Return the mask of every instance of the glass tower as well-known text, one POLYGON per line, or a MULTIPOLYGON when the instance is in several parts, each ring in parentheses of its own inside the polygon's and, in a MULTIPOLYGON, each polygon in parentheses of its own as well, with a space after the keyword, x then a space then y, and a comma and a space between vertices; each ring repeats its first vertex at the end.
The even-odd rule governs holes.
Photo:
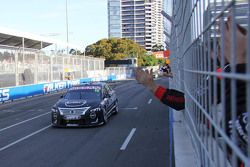
POLYGON ((117 37, 118 38, 122 37, 121 32, 121 25, 120 8, 120 0, 108 0, 108 27, 109 25, 108 31, 109 35, 108 33, 109 38, 113 37, 117 37))
POLYGON ((163 0, 108 0, 108 6, 109 28, 109 37, 119 37, 131 39, 146 49, 146 50, 150 51, 155 44, 159 45, 163 44, 163 16, 160 14, 163 9, 163 0))

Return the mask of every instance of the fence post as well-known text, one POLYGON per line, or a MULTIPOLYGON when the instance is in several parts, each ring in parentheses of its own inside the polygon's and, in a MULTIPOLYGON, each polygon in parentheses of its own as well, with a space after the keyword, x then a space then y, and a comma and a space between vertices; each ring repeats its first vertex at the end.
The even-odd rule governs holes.
POLYGON ((50 82, 54 81, 53 80, 53 58, 54 57, 50 56, 50 82))
POLYGON ((39 51, 37 55, 37 52, 35 55, 35 65, 34 78, 34 82, 37 83, 38 83, 38 55, 39 54, 41 53, 39 51))
POLYGON ((19 48, 15 53, 15 80, 16 82, 15 83, 17 87, 19 84, 19 76, 18 63, 18 56, 19 48))
POLYGON ((83 78, 83 58, 80 58, 81 62, 81 73, 80 76, 81 74, 80 78, 83 78))
POLYGON ((89 70, 89 66, 90 66, 89 62, 89 58, 88 60, 87 63, 88 61, 88 66, 87 70, 89 70))
POLYGON ((62 80, 64 80, 65 76, 65 71, 64 73, 65 65, 64 58, 63 56, 63 60, 62 64, 63 62, 62 68, 63 66, 62 73, 62 80))

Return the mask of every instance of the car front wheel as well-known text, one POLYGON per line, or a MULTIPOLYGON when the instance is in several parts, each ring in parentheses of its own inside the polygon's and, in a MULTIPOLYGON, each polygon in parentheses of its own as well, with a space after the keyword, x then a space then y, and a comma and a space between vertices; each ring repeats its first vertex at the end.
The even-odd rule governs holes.
POLYGON ((58 127, 59 125, 58 119, 53 117, 53 114, 51 119, 52 121, 52 126, 54 127, 58 127))

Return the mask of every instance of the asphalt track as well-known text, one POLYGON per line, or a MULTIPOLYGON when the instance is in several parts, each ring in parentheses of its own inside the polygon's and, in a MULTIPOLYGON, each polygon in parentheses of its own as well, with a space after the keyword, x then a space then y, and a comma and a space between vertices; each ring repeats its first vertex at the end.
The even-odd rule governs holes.
MULTIPOLYGON (((52 105, 59 99, 62 93, 59 93, 36 97, 0 105, 0 166, 3 167, 95 167, 168 167, 170 155, 169 132, 168 107, 162 104, 147 90, 141 85, 132 80, 112 83, 119 100, 119 113, 111 117, 106 125, 97 127, 85 128, 55 128, 51 127, 51 120, 50 113, 52 105)), ((167 80, 161 79, 156 82, 167 83, 167 80)))

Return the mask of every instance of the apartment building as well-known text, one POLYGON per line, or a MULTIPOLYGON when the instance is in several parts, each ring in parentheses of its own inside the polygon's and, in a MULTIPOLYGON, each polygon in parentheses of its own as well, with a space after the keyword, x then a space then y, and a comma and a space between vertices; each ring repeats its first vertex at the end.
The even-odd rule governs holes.
MULTIPOLYGON (((158 44, 159 45, 163 45, 163 17, 161 13, 163 9, 163 0, 112 0, 108 0, 109 19, 109 37, 114 37, 113 33, 110 33, 114 31, 111 29, 114 27, 113 21, 114 15, 115 13, 118 15, 114 18, 120 18, 120 36, 116 36, 130 39, 136 42, 146 49, 146 50, 150 51, 154 45, 158 44), (119 7, 121 12, 113 12, 118 9, 119 7), (116 7, 110 5, 115 3, 116 7), (116 2, 119 1, 120 3, 116 2)), ((116 22, 117 26, 114 26, 118 28, 118 20, 116 22)), ((114 30, 118 32, 119 29, 114 30)))

